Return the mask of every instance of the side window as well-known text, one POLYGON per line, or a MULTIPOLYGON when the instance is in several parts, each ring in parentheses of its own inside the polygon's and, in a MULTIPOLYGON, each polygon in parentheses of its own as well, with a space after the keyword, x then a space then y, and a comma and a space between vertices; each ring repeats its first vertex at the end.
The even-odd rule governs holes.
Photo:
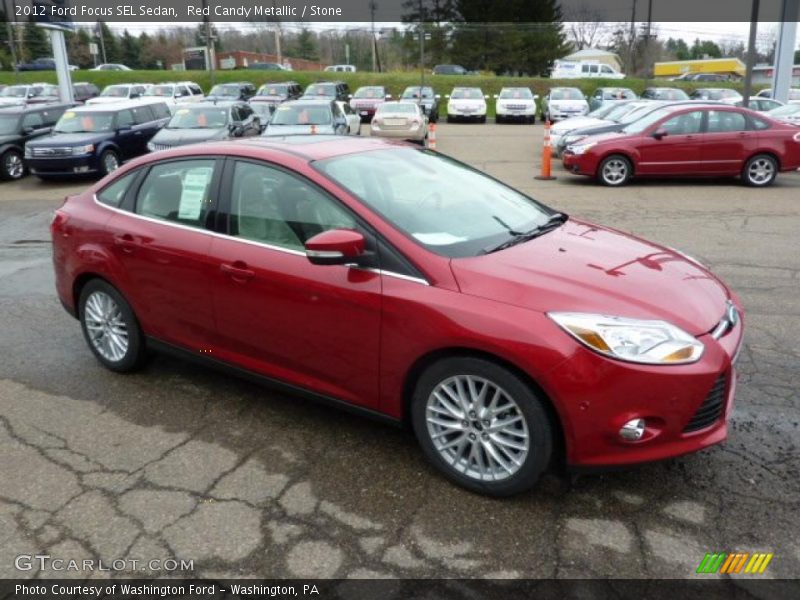
POLYGON ((582 71, 582 73, 589 73, 589 65, 582 65, 581 69, 582 71))
POLYGON ((303 251, 305 241, 317 234, 327 230, 341 228, 355 228, 356 223, 353 217, 332 199, 302 180, 270 166, 246 162, 236 162, 231 199, 230 235, 298 251, 303 251))
POLYGON ((114 207, 119 207, 129 187, 132 183, 139 171, 138 170, 129 173, 119 178, 106 187, 97 194, 97 200, 103 204, 114 207))
POLYGON ((168 162, 153 166, 138 191, 135 212, 140 215, 199 228, 204 227, 206 217, 211 203, 210 188, 215 164, 214 160, 204 159, 168 162))
POLYGON ((149 106, 144 105, 137 107, 131 109, 136 124, 139 125, 147 123, 153 121, 154 119, 153 113, 151 111, 149 106))
POLYGON ((36 112, 34 113, 29 113, 24 116, 21 124, 23 129, 30 127, 31 128, 38 129, 44 127, 45 123, 41 113, 36 112))
POLYGON ((238 107, 240 120, 245 121, 253 115, 253 109, 248 105, 243 105, 238 107))
POLYGON ((191 85, 191 90, 194 95, 203 95, 203 92, 201 88, 197 85, 191 85))
POLYGON ((680 135, 695 134, 700 132, 702 121, 702 111, 694 111, 676 116, 664 122, 659 128, 665 130, 671 135, 680 135))
POLYGON ((338 104, 334 103, 331 106, 334 120, 335 119, 341 118, 343 115, 341 109, 340 109, 338 104))
POLYGON ((191 94, 185 86, 178 86, 177 90, 176 91, 176 95, 184 97, 187 97, 191 95, 191 94))
POLYGON ((117 121, 116 125, 117 129, 125 127, 132 127, 135 122, 131 111, 126 109, 119 112, 117 116, 117 121))
POLYGON ((762 120, 751 116, 751 120, 753 125, 753 129, 758 130, 763 130, 769 128, 769 124, 762 120))
POLYGON ((166 104, 161 103, 149 105, 155 114, 156 119, 161 119, 170 118, 171 114, 166 104))
POLYGON ((590 65, 590 72, 593 74, 597 74, 599 71, 599 66, 597 65, 590 65))
POLYGON ((745 116, 741 113, 729 111, 720 111, 710 110, 708 113, 708 133, 733 132, 745 131, 747 129, 745 116))
POLYGON ((232 121, 237 122, 243 121, 242 120, 241 113, 239 107, 235 106, 231 108, 231 117, 232 121))
POLYGON ((612 69, 608 66, 606 65, 602 65, 601 70, 602 73, 613 73, 612 69))

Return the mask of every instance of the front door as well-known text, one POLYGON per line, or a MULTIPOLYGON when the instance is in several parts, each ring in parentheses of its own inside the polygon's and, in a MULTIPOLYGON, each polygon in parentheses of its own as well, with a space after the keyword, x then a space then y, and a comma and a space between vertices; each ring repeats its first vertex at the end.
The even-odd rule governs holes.
POLYGON ((366 407, 377 408, 380 346, 381 278, 377 272, 346 266, 313 266, 304 255, 304 242, 310 237, 326 230, 338 228, 360 228, 352 214, 333 198, 306 180, 264 162, 229 161, 224 179, 222 196, 228 204, 229 222, 226 236, 215 236, 211 246, 212 275, 210 282, 218 328, 217 335, 219 352, 222 359, 297 386, 366 407))
POLYGON ((704 172, 701 162, 701 148, 703 140, 702 127, 703 112, 698 110, 681 113, 668 118, 652 128, 643 137, 639 146, 639 157, 636 168, 637 174, 648 175, 671 175, 696 174, 704 172), (656 131, 663 131, 667 134, 659 139, 651 135, 656 131))

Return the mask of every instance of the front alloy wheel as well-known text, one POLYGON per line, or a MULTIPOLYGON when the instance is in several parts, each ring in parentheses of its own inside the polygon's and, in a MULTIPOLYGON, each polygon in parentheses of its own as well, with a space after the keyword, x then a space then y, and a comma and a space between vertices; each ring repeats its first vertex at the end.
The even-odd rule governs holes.
POLYGON ((12 180, 20 179, 23 175, 25 170, 22 156, 19 151, 11 149, 7 151, 2 158, 2 172, 0 172, 1 179, 12 180))
POLYGON ((102 169, 104 174, 108 174, 118 169, 120 165, 119 158, 115 152, 111 150, 107 150, 102 154, 101 159, 101 163, 102 169))
POLYGON ((413 398, 412 415, 415 432, 427 456, 444 475, 466 488, 491 495, 503 496, 521 492, 533 486, 549 462, 552 449, 552 435, 550 423, 542 403, 530 386, 502 367, 486 360, 467 357, 454 357, 435 364, 420 378, 413 398))
POLYGON ((608 186, 621 186, 628 182, 632 173, 632 166, 629 160, 623 156, 615 155, 603 160, 599 168, 599 178, 602 183, 608 186))

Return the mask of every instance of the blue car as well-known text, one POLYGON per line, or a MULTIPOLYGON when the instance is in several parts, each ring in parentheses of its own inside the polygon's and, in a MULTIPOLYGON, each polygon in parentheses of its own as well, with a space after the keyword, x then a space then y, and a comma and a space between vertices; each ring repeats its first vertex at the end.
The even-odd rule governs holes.
POLYGON ((25 147, 25 160, 30 173, 44 179, 94 175, 101 177, 115 170, 125 161, 148 152, 147 144, 156 133, 169 122, 171 115, 166 102, 137 100, 106 105, 94 105, 78 107, 64 113, 54 127, 51 134, 30 142, 25 147))

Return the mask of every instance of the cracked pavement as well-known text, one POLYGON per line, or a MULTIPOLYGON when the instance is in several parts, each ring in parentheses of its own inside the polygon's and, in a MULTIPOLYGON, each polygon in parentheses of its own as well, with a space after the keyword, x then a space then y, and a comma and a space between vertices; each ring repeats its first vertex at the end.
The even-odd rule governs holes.
POLYGON ((60 307, 54 291, 47 226, 53 207, 84 184, 44 184, 32 178, 0 185, 0 501, 0 577, 109 576, 109 572, 16 571, 13 558, 21 554, 45 554, 66 559, 194 560, 192 572, 135 571, 139 575, 222 577, 526 577, 691 577, 706 551, 775 552, 765 577, 794 577, 800 570, 800 449, 798 374, 800 370, 800 251, 800 174, 781 174, 774 188, 753 191, 734 182, 636 182, 622 190, 611 190, 568 174, 555 162, 556 181, 536 182, 542 126, 440 125, 438 148, 489 172, 559 209, 679 248, 706 263, 741 295, 747 311, 747 330, 729 439, 724 445, 678 459, 617 472, 581 476, 572 482, 548 475, 532 493, 498 501, 471 494, 444 481, 426 463, 411 434, 168 357, 156 356, 141 373, 120 376, 103 369, 86 348, 77 323, 60 307))

